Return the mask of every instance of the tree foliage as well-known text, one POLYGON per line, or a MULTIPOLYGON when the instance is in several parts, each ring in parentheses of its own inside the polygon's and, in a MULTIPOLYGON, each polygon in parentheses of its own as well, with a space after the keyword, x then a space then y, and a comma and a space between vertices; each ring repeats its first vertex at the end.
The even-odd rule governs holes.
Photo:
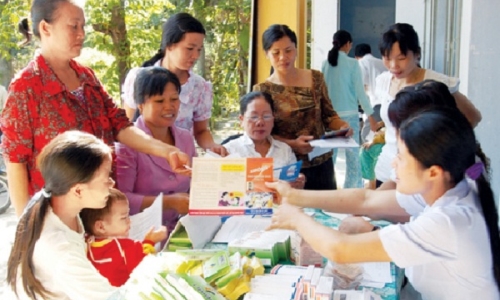
MULTIPOLYGON (((189 12, 204 24, 207 33, 204 52, 195 71, 213 83, 214 97, 213 112, 215 116, 220 115, 222 106, 230 110, 235 110, 240 96, 246 92, 247 83, 251 4, 251 0, 87 0, 85 4, 86 19, 87 17, 85 52, 78 60, 93 69, 108 91, 116 99, 120 99, 120 87, 129 69, 138 66, 151 57, 159 50, 161 39, 161 27, 168 17, 177 12, 189 12)), ((28 59, 20 59, 12 54, 21 51, 17 44, 23 38, 16 30, 20 17, 27 16, 29 5, 26 0, 0 0, 1 17, 0 34, 0 54, 2 58, 15 61, 23 66, 27 63, 28 59)))

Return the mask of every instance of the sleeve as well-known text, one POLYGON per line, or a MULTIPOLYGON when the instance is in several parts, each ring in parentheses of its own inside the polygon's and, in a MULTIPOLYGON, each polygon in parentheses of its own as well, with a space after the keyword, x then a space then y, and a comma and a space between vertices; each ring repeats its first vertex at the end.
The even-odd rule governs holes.
POLYGON ((3 133, 2 144, 4 158, 8 161, 15 163, 26 163, 33 154, 33 136, 32 115, 29 107, 33 105, 32 97, 33 91, 31 87, 27 87, 27 83, 21 78, 12 83, 10 87, 10 92, 7 98, 0 122, 1 129, 3 133))
MULTIPOLYGON (((144 250, 145 242, 137 241, 129 239, 123 239, 119 241, 123 245, 127 245, 126 248, 127 268, 130 274, 137 267, 147 254, 144 250)), ((154 250, 154 246, 153 244, 153 248, 154 250)))
POLYGON ((57 258, 53 264, 53 268, 55 283, 68 297, 68 299, 107 299, 118 289, 110 285, 109 281, 98 272, 79 248, 77 252, 77 249, 69 243, 62 243, 54 250, 57 254, 57 258))
POLYGON ((132 215, 139 213, 143 200, 144 196, 133 192, 137 178, 138 160, 138 152, 120 143, 115 143, 116 161, 116 172, 117 186, 119 190, 126 194, 129 201, 130 213, 132 215))
POLYGON ((297 160, 296 156, 293 151, 291 147, 287 144, 283 143, 286 147, 285 146, 286 152, 286 157, 287 165, 292 164, 297 162, 297 160))
POLYGON ((358 61, 358 63, 360 68, 363 85, 369 85, 370 80, 369 75, 369 71, 366 64, 364 63, 363 59, 362 59, 358 61))
POLYGON ((457 259, 459 249, 458 242, 457 230, 449 216, 439 211, 432 211, 434 212, 421 214, 418 218, 408 223, 388 226, 380 230, 380 239, 385 250, 393 262, 401 268, 437 262, 440 261, 457 259))
POLYGON ((358 62, 354 60, 352 76, 352 81, 354 85, 355 96, 358 100, 359 105, 360 104, 364 111, 367 116, 369 116, 373 114, 373 109, 370 103, 367 95, 365 91, 361 74, 361 70, 358 62))
POLYGON ((460 81, 459 78, 451 77, 447 76, 447 75, 436 72, 435 71, 426 69, 425 78, 426 79, 430 79, 441 82, 448 86, 448 88, 451 94, 458 92, 459 88, 460 81))
POLYGON ((135 103, 134 96, 134 86, 135 80, 139 71, 142 68, 132 68, 128 73, 125 79, 124 83, 122 87, 122 98, 125 104, 131 108, 132 108, 136 109, 137 107, 135 103))
POLYGON ((331 101, 329 97, 325 81, 322 73, 315 71, 319 73, 315 86, 317 83, 319 88, 314 87, 318 92, 319 90, 319 95, 317 95, 320 99, 321 113, 322 119, 325 129, 329 129, 336 130, 340 128, 344 123, 333 108, 331 101), (333 128, 331 127, 333 123, 333 128))
POLYGON ((195 99, 193 117, 193 121, 202 121, 210 119, 213 100, 213 96, 212 85, 211 83, 206 81, 201 77, 198 76, 200 81, 196 87, 197 99, 195 99))

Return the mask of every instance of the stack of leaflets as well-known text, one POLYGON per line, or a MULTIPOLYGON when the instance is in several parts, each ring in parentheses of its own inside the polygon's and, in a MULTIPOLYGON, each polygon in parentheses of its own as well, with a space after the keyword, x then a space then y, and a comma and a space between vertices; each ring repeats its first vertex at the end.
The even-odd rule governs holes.
POLYGON ((290 257, 290 231, 282 230, 273 230, 271 231, 258 231, 249 233, 242 238, 228 243, 228 249, 230 253, 238 252, 243 255, 248 256, 256 256, 261 260, 264 266, 274 266, 281 260, 288 260, 290 257))

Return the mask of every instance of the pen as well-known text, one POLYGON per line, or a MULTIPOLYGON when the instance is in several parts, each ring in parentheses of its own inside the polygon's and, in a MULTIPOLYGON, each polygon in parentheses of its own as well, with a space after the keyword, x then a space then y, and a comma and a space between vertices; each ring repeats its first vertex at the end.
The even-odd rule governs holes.
POLYGON ((187 165, 184 165, 182 166, 188 170, 192 170, 192 167, 191 167, 187 165))

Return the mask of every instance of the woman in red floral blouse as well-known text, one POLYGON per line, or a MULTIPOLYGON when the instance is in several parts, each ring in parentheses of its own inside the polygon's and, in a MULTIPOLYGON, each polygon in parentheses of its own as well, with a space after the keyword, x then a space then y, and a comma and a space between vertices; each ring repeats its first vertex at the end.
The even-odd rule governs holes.
POLYGON ((189 163, 189 157, 178 149, 154 139, 132 125, 128 120, 123 109, 118 108, 96 77, 92 70, 77 63, 73 58, 79 56, 83 45, 85 34, 84 30, 85 20, 83 9, 69 0, 34 0, 31 9, 33 32, 40 40, 40 51, 35 57, 13 80, 9 88, 9 94, 1 120, 1 129, 4 134, 3 143, 4 157, 6 161, 11 198, 16 210, 17 216, 21 214, 30 196, 43 187, 44 182, 40 173, 36 166, 36 158, 46 144, 57 135, 68 130, 79 130, 91 133, 98 137, 111 146, 118 141, 139 151, 166 158, 177 172, 189 174, 184 165, 189 163))

